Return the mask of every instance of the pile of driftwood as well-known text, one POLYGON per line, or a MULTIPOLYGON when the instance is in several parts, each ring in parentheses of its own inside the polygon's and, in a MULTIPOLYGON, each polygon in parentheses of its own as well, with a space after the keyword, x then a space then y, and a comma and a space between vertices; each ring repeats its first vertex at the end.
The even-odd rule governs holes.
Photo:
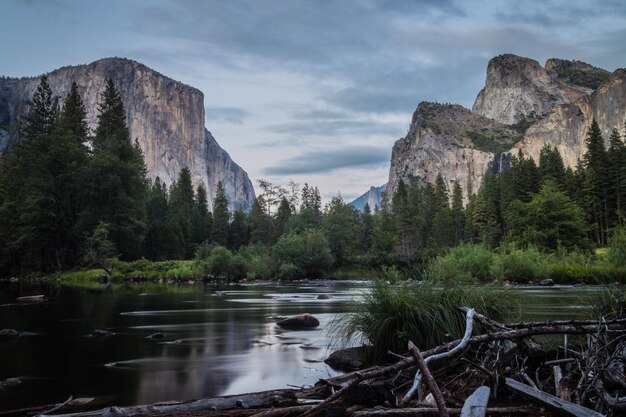
MULTIPOLYGON (((131 416, 140 415, 215 416, 302 417, 325 416, 439 416, 459 415, 463 417, 493 415, 503 416, 530 415, 617 416, 626 414, 626 319, 587 321, 576 320, 501 324, 465 307, 466 330, 464 338, 422 352, 410 341, 407 354, 401 355, 393 354, 398 360, 391 365, 369 368, 318 381, 315 387, 279 390, 183 402, 173 402, 131 407, 113 407, 89 412, 61 414, 65 416, 131 416), (532 336, 551 335, 564 342, 550 351, 545 350, 532 336)), ((46 415, 50 410, 40 410, 28 414, 46 415)), ((55 413, 71 409, 61 410, 55 405, 55 413)))

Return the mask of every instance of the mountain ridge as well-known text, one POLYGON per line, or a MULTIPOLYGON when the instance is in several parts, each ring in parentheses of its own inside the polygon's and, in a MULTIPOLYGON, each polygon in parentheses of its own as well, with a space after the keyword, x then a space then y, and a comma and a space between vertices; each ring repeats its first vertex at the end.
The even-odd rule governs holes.
MULTIPOLYGON (((131 140, 137 140, 143 152, 149 176, 153 178, 158 177, 169 186, 176 180, 181 169, 186 167, 190 170, 194 184, 204 183, 207 188, 210 206, 217 189, 217 182, 222 181, 231 209, 239 207, 249 210, 255 197, 253 186, 246 172, 230 158, 229 154, 221 148, 205 126, 204 94, 198 89, 168 77, 135 60, 124 58, 105 58, 86 64, 61 67, 46 74, 55 98, 62 104, 72 82, 76 82, 86 107, 88 125, 92 130, 97 122, 97 107, 100 95, 108 78, 112 78, 124 102, 131 140)), ((6 147, 6 143, 15 137, 20 120, 28 111, 32 95, 39 81, 39 77, 1 77, 0 82, 0 146, 6 147)))

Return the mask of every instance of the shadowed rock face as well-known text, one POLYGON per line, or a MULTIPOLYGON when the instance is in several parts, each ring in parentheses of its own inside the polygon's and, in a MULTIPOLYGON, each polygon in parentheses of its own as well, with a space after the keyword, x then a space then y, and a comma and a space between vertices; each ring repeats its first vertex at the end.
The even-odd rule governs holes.
POLYGON ((387 197, 392 196, 400 178, 418 177, 423 182, 434 182, 438 174, 442 175, 450 192, 455 182, 460 183, 467 201, 467 184, 471 183, 473 190, 478 190, 487 171, 498 172, 508 169, 512 156, 521 151, 537 161, 542 147, 547 143, 559 150, 566 165, 575 167, 586 151, 584 140, 593 119, 597 121, 607 142, 612 128, 626 129, 626 69, 618 69, 612 74, 583 62, 549 59, 544 70, 536 61, 512 55, 502 55, 491 60, 488 67, 486 87, 478 94, 472 112, 458 105, 421 103, 415 113, 407 135, 394 144, 389 177, 387 197))
MULTIPOLYGON (((231 208, 240 207, 248 210, 255 197, 252 185, 247 175, 218 144, 205 127, 203 92, 166 77, 135 61, 118 58, 106 58, 87 65, 63 67, 48 74, 49 83, 54 94, 62 104, 72 82, 76 82, 86 107, 89 128, 95 129, 98 114, 97 107, 108 77, 113 80, 124 102, 131 139, 138 142, 144 154, 145 161, 150 177, 158 177, 168 185, 176 180, 181 169, 186 167, 190 170, 194 184, 204 183, 207 188, 210 207, 219 181, 223 182, 231 208)), ((32 96, 39 82, 39 77, 17 79, 11 78, 0 79, 0 146, 5 145, 10 138, 15 137, 19 121, 28 112, 32 96)))
MULTIPOLYGON (((440 173, 450 192, 455 183, 459 183, 467 202, 467 188, 470 184, 473 190, 478 190, 487 171, 491 171, 496 149, 490 149, 481 142, 481 146, 476 145, 477 139, 497 141, 495 133, 502 137, 508 137, 511 145, 521 138, 521 134, 512 129, 497 122, 472 112, 459 105, 453 105, 422 102, 414 113, 412 123, 406 136, 395 143, 393 149, 387 190, 395 190, 400 179, 406 182, 412 177, 418 178, 422 183, 434 183, 440 173)), ((387 199, 393 194, 388 192, 387 199)))
POLYGON ((496 57, 489 61, 485 86, 478 95, 472 109, 476 113, 506 124, 515 124, 527 117, 540 117, 544 115, 557 105, 570 103, 585 95, 591 93, 592 89, 578 85, 568 84, 558 77, 558 72, 554 69, 564 67, 566 61, 552 60, 551 68, 554 70, 549 73, 535 61, 531 59, 508 54, 496 57))
POLYGON ((626 128, 626 69, 618 69, 590 95, 581 98, 573 103, 557 106, 542 119, 532 125, 527 131, 523 140, 516 144, 510 152, 515 154, 521 149, 524 154, 538 160, 541 148, 546 142, 559 150, 566 166, 576 167, 579 159, 581 159, 586 151, 585 140, 589 128, 593 119, 597 121, 607 145, 611 131, 615 128, 625 133, 622 129, 626 128))

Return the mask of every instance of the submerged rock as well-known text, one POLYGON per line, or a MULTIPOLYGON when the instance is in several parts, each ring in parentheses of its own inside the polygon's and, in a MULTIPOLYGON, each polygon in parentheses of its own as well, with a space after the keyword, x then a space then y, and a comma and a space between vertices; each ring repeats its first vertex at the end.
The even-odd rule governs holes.
POLYGON ((19 337, 19 332, 13 329, 3 329, 1 330, 0 331, 0 341, 2 341, 11 340, 16 338, 19 337))
POLYGON ((282 328, 295 330, 300 329, 304 329, 315 328, 319 326, 319 320, 315 317, 308 313, 303 314, 287 318, 278 322, 277 321, 277 325, 282 328))
POLYGON ((324 362, 334 369, 347 372, 354 371, 367 367, 368 365, 367 359, 371 352, 372 348, 371 346, 363 346, 359 347, 354 347, 341 350, 332 353, 324 362))
POLYGON ((0 382, 0 386, 7 388, 11 388, 19 385, 22 383, 21 379, 17 378, 8 378, 0 382))
POLYGON ((107 337, 115 335, 113 334, 115 333, 106 330, 96 329, 91 334, 91 336, 96 337, 107 337))
POLYGON ((165 335, 162 333, 154 333, 150 335, 145 338, 155 340, 160 340, 165 338, 165 335))
POLYGON ((332 298, 332 296, 327 294, 321 294, 317 296, 317 299, 322 300, 327 300, 332 298))

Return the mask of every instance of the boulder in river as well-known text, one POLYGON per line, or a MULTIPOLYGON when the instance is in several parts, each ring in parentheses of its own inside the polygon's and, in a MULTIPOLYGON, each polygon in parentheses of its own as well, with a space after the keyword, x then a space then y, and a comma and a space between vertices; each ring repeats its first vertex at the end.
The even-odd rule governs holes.
POLYGON ((554 285, 554 281, 551 279, 544 279, 540 281, 540 285, 545 286, 552 286, 554 285))
POLYGON ((0 331, 0 341, 2 341, 11 340, 16 338, 19 337, 19 332, 13 329, 3 329, 1 330, 0 331))
POLYGON ((353 347, 333 352, 324 362, 334 369, 346 372, 354 371, 368 367, 367 357, 371 352, 372 346, 362 346, 360 347, 353 347))
POLYGON ((150 335, 145 338, 155 340, 160 340, 165 338, 165 335, 162 333, 154 333, 150 335))
POLYGON ((332 298, 332 296, 328 294, 321 294, 317 296, 317 299, 322 300, 327 300, 332 298))
POLYGON ((18 378, 7 378, 7 379, 0 381, 0 386, 4 387, 5 388, 10 388, 15 387, 21 384, 23 382, 18 378))
POLYGON ((277 325, 282 328, 289 329, 297 330, 302 329, 309 329, 318 327, 320 323, 318 319, 312 315, 308 313, 304 313, 304 314, 293 316, 277 322, 277 325))
POLYGON ((115 333, 106 330, 96 329, 91 334, 91 336, 96 337, 107 337, 115 335, 113 334, 115 333))

